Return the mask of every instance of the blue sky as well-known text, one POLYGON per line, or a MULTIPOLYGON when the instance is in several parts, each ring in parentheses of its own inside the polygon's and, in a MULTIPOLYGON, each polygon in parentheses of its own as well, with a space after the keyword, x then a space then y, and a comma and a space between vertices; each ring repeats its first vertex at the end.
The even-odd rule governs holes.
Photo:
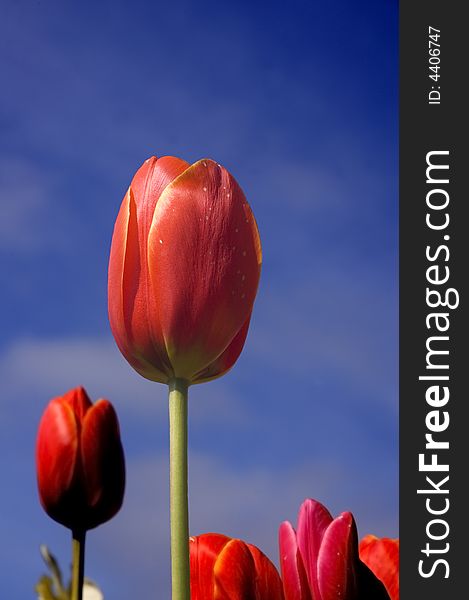
POLYGON ((360 534, 398 535, 397 451, 397 185, 398 179, 397 1, 213 2, 31 2, 3 2, 0 23, 0 73, 3 84, 0 105, 0 468, 3 481, 0 508, 2 594, 14 598, 33 598, 33 585, 43 570, 38 545, 46 542, 66 570, 69 559, 68 532, 45 515, 36 498, 34 447, 37 424, 48 399, 82 383, 93 398, 108 397, 118 410, 127 458, 128 481, 125 506, 115 519, 88 535, 87 572, 112 600, 143 597, 169 598, 169 572, 166 389, 146 381, 132 371, 114 346, 107 319, 106 277, 109 246, 115 216, 133 173, 148 156, 170 154, 192 161, 209 156, 229 169, 244 189, 259 223, 265 261, 250 331, 242 357, 227 377, 191 389, 190 410, 191 532, 218 531, 258 544, 277 564, 277 529, 283 519, 294 521, 302 499, 312 496, 326 504, 334 514, 347 509, 355 514, 360 534))

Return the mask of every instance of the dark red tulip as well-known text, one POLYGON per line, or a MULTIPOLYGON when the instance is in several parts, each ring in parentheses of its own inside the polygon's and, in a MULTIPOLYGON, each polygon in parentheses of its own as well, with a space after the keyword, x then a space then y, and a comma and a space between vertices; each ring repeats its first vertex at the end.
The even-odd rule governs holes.
POLYGON ((49 403, 40 421, 37 438, 36 457, 38 489, 42 506, 50 517, 74 531, 85 531, 93 528, 113 517, 121 507, 125 484, 125 467, 117 417, 111 403, 102 399, 92 405, 86 391, 81 387, 68 391, 64 396, 55 398, 49 403))
POLYGON ((260 275, 261 261, 261 246, 255 219, 240 187, 227 170, 210 159, 201 160, 191 165, 178 157, 149 158, 137 171, 123 200, 115 225, 110 254, 108 296, 110 325, 118 346, 127 361, 142 375, 150 380, 166 383, 175 378, 197 383, 219 377, 233 366, 244 345, 260 275))
POLYGON ((334 519, 326 508, 316 500, 306 499, 300 507, 297 532, 288 521, 281 524, 279 532, 280 558, 283 584, 286 600, 389 600, 385 587, 359 558, 357 533, 354 519, 351 513, 344 512, 334 519))
POLYGON ((383 583, 387 590, 391 600, 399 600, 399 539, 381 538, 371 535, 367 535, 360 541, 359 550, 360 558, 383 583))
POLYGON ((190 538, 190 564, 191 600, 284 600, 280 577, 274 565, 257 547, 241 540, 214 533, 210 533, 190 538))

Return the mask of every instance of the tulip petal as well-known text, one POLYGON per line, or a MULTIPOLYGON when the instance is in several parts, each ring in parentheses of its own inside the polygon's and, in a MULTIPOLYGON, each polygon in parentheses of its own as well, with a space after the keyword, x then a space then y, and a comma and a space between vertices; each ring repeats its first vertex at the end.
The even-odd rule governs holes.
POLYGON ((78 450, 78 429, 74 413, 69 404, 63 402, 63 398, 56 398, 50 402, 43 415, 40 422, 37 435, 36 456, 38 486, 41 503, 50 516, 60 522, 62 518, 61 509, 61 501, 66 493, 71 489, 75 475, 78 450))
POLYGON ((357 578, 356 569, 358 562, 358 541, 355 522, 351 513, 346 512, 338 516, 329 526, 324 535, 319 553, 317 562, 319 597, 322 600, 336 600, 340 598, 351 600, 357 599, 357 578))
POLYGON ((296 532, 290 523, 286 521, 280 525, 279 532, 279 544, 281 573, 282 577, 285 600, 311 600, 307 578, 302 559, 298 548, 296 532))
POLYGON ((231 539, 224 547, 217 559, 214 568, 214 577, 215 583, 213 600, 260 600, 261 597, 256 594, 256 572, 254 559, 246 543, 237 539, 231 539))
POLYGON ((172 157, 164 157, 158 160, 154 156, 146 161, 137 172, 123 201, 115 224, 110 254, 108 286, 109 317, 112 331, 120 350, 133 367, 146 378, 165 383, 171 375, 171 366, 166 353, 160 325, 158 307, 148 289, 149 283, 147 256, 148 235, 156 204, 165 187, 189 166, 185 161, 172 157))
POLYGON ((399 600, 399 539, 383 538, 378 538, 372 535, 367 535, 361 541, 359 547, 359 552, 360 558, 371 570, 378 579, 382 581, 391 599, 392 600, 399 600))
POLYGON ((112 518, 121 507, 124 493, 125 481, 125 471, 124 458, 117 417, 114 409, 110 402, 102 399, 97 401, 87 413, 82 425, 81 442, 81 458, 83 474, 83 482, 88 507, 93 520, 87 523, 87 528, 90 529, 112 518))
POLYGON ((249 549, 253 558, 256 572, 256 599, 261 600, 284 600, 282 582, 276 568, 267 556, 258 548, 252 544, 246 543, 249 549))
POLYGON ((326 508, 320 503, 312 499, 306 499, 302 504, 299 511, 298 520, 297 537, 298 545, 305 569, 313 599, 317 600, 321 599, 318 586, 318 558, 323 538, 326 530, 333 520, 332 516, 326 508))
POLYGON ((79 426, 88 410, 88 409, 92 407, 92 403, 88 395, 83 387, 80 386, 69 391, 62 396, 60 402, 68 405, 74 413, 77 425, 79 426))
POLYGON ((156 207, 148 241, 148 263, 153 293, 160 310, 161 328, 169 357, 176 376, 192 381, 195 375, 207 367, 226 350, 251 313, 260 275, 261 256, 259 237, 256 223, 242 191, 232 176, 215 162, 207 159, 195 163, 165 188, 156 207))
POLYGON ((214 588, 214 566, 218 556, 226 544, 230 541, 229 537, 219 534, 213 533, 210 533, 190 538, 190 570, 191 592, 191 600, 213 600, 214 588))
POLYGON ((251 316, 247 320, 240 330, 233 339, 225 351, 207 367, 195 375, 193 379, 193 384, 202 383, 213 380, 219 376, 228 372, 233 366, 237 360, 244 346, 248 331, 251 316))

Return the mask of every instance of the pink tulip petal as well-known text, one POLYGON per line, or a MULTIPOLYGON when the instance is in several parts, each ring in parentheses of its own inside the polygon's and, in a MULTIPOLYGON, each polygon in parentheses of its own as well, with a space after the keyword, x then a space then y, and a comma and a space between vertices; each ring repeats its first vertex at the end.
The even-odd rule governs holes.
POLYGON ((87 503, 92 519, 88 524, 88 529, 108 520, 117 513, 122 504, 125 484, 125 473, 124 456, 120 438, 119 426, 115 411, 111 403, 102 399, 97 401, 87 413, 82 425, 81 440, 81 459, 83 474, 83 485, 87 503))
POLYGON ((260 273, 261 255, 259 237, 255 220, 240 188, 232 176, 222 167, 209 159, 196 162, 164 189, 156 208, 148 242, 150 275, 153 293, 160 310, 161 326, 168 354, 176 376, 192 381, 195 375, 207 367, 225 351, 250 315, 257 289, 260 273))
POLYGON ((279 544, 281 573, 282 577, 285 600, 311 600, 311 596, 306 574, 301 556, 299 552, 296 533, 290 523, 286 521, 280 525, 279 532, 279 544))
POLYGON ((367 535, 361 541, 359 547, 360 558, 383 583, 392 600, 399 600, 399 539, 383 538, 378 538, 372 535, 367 535))
POLYGON ((357 596, 356 567, 358 563, 358 541, 355 523, 352 514, 347 512, 334 519, 325 532, 318 557, 317 565, 320 600, 336 600, 340 597, 344 600, 354 600, 357 596))
POLYGON ((318 568, 317 564, 321 545, 326 530, 333 520, 332 516, 326 508, 320 503, 312 499, 306 499, 299 509, 297 536, 298 545, 310 587, 311 592, 314 600, 321 600, 318 585, 318 568))
POLYGON ((76 469, 78 445, 78 427, 72 407, 61 398, 56 398, 50 402, 43 415, 40 422, 37 435, 36 456, 38 485, 41 502, 46 511, 54 518, 61 517, 60 508, 60 503, 63 497, 72 487, 76 469))

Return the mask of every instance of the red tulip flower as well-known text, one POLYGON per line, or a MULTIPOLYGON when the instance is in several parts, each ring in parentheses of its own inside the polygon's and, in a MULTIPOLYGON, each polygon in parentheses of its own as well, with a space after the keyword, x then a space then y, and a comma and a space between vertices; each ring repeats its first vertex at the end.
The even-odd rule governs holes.
POLYGON ((198 383, 221 376, 234 365, 244 345, 260 275, 261 261, 261 246, 255 219, 239 185, 226 169, 208 158, 192 164, 178 158, 166 156, 161 158, 151 157, 137 171, 123 200, 115 225, 112 241, 109 266, 109 315, 112 332, 124 357, 143 376, 151 380, 164 383, 177 379, 198 383))
POLYGON ((298 518, 298 528, 296 532, 289 522, 281 523, 279 537, 281 568, 285 596, 286 600, 390 600, 383 585, 359 558, 357 533, 354 519, 351 513, 345 512, 334 519, 323 505, 313 499, 306 499, 301 506, 298 518))
POLYGON ((190 538, 190 578, 191 600, 283 600, 282 582, 276 568, 268 558, 255 546, 238 539, 233 539, 223 535, 214 533, 210 533, 190 538))
POLYGON ((360 558, 383 583, 387 590, 391 600, 399 600, 399 539, 383 538, 378 538, 372 535, 367 535, 360 541, 359 548, 359 552, 360 558))
POLYGON ((97 526, 113 517, 122 505, 125 482, 124 456, 120 438, 117 416, 110 402, 102 399, 92 404, 86 392, 81 386, 51 401, 44 412, 39 425, 36 450, 37 478, 41 504, 49 516, 74 532, 83 532, 97 526))

